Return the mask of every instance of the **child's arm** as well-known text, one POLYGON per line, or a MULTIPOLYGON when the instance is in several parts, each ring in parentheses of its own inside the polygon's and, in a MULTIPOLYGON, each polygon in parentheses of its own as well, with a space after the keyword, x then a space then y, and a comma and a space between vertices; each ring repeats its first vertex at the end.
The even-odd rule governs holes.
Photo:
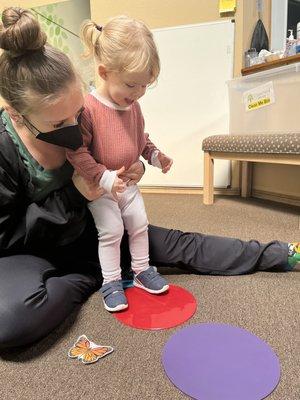
POLYGON ((158 149, 156 147, 150 140, 148 134, 145 134, 146 138, 146 144, 144 149, 142 153, 142 155, 147 161, 148 159, 148 163, 162 170, 163 173, 167 173, 170 169, 173 163, 173 160, 169 157, 167 156, 158 149))
POLYGON ((148 134, 143 132, 143 133, 145 137, 145 145, 141 155, 146 160, 147 160, 150 165, 154 165, 152 161, 155 161, 153 160, 152 159, 152 155, 153 155, 158 152, 159 152, 158 148, 154 145, 150 139, 148 134))
POLYGON ((67 149, 66 154, 68 160, 72 165, 77 173, 88 181, 95 184, 99 184, 101 178, 106 168, 103 164, 97 163, 91 153, 90 149, 90 145, 92 141, 93 135, 93 128, 89 111, 86 107, 82 113, 80 127, 82 135, 83 143, 81 147, 74 151, 67 149))

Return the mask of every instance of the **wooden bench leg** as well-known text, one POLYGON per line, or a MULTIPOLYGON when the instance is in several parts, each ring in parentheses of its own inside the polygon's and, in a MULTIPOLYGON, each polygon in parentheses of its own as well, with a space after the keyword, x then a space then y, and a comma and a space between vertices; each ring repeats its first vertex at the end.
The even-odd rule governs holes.
POLYGON ((253 163, 251 162, 244 161, 242 162, 241 181, 241 196, 246 198, 251 196, 252 188, 252 175, 253 163))
POLYGON ((214 186, 214 159, 211 157, 209 152, 204 152, 204 176, 203 197, 203 202, 205 205, 209 205, 213 204, 214 200, 214 192, 213 194, 214 189, 213 184, 214 186))

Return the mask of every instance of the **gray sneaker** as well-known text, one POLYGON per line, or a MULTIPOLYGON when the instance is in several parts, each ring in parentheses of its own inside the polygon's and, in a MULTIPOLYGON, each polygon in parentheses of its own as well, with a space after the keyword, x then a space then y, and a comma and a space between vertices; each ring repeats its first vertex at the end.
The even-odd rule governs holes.
POLYGON ((111 312, 114 312, 122 310, 128 308, 128 304, 123 288, 121 279, 117 281, 108 282, 101 287, 100 292, 102 293, 104 305, 105 309, 111 312))
POLYGON ((134 286, 145 290, 150 293, 155 294, 163 293, 169 289, 169 284, 168 286, 167 282, 164 277, 161 276, 157 271, 155 267, 151 266, 146 270, 141 272, 134 277, 134 286))

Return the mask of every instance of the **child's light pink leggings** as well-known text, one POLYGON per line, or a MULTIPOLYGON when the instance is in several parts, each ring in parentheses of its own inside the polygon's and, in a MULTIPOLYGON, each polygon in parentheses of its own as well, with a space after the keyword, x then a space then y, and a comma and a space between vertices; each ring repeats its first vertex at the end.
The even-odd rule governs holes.
POLYGON ((130 253, 132 258, 131 265, 132 269, 136 274, 150 267, 149 265, 148 221, 142 197, 137 185, 127 187, 126 192, 118 194, 118 202, 111 194, 107 193, 98 199, 89 203, 88 207, 93 216, 98 233, 99 243, 98 249, 100 265, 101 265, 103 278, 105 283, 115 280, 121 279, 120 254, 120 245, 124 230, 124 226, 128 233, 130 253))

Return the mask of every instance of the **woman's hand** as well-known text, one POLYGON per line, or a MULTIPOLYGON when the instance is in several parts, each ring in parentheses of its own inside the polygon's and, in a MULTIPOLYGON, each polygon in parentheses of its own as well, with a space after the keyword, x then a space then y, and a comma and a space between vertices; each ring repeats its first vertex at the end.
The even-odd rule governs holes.
POLYGON ((73 183, 76 188, 87 200, 92 201, 98 199, 103 193, 104 195, 104 191, 100 186, 93 183, 89 182, 86 180, 75 171, 72 178, 73 183))
POLYGON ((140 161, 138 161, 133 164, 119 176, 123 181, 127 183, 127 187, 135 184, 139 182, 145 172, 144 169, 143 163, 140 161))

